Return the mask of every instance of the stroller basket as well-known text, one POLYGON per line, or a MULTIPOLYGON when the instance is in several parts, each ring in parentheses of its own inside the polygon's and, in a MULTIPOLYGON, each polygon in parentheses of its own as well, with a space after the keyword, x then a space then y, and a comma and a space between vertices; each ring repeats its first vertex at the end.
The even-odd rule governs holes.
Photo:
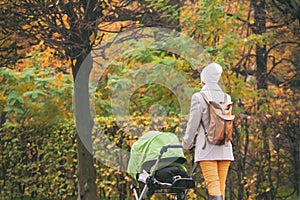
POLYGON ((149 187, 149 190, 162 190, 166 189, 169 190, 174 193, 179 193, 186 190, 187 189, 194 188, 195 186, 194 180, 191 178, 183 178, 179 177, 181 178, 176 178, 172 183, 168 183, 160 182, 156 180, 155 179, 147 182, 147 186, 149 187))

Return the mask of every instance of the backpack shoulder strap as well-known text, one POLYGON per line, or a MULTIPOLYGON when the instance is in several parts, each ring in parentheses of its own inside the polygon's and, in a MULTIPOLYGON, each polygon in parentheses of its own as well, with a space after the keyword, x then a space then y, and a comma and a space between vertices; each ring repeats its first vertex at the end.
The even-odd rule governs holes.
POLYGON ((207 96, 206 95, 203 91, 200 91, 200 93, 206 102, 209 103, 211 101, 209 101, 207 96))

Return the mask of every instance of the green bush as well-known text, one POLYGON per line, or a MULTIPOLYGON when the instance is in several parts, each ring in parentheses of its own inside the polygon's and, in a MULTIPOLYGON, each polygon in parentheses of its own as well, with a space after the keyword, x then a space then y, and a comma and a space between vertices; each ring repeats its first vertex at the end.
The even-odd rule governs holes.
POLYGON ((56 125, 37 127, 29 126, 14 126, 7 124, 0 130, 1 144, 1 158, 0 193, 1 199, 11 199, 27 197, 43 199, 65 199, 76 196, 77 189, 76 164, 76 153, 75 130, 74 125, 70 122, 64 122, 56 125))
MULTIPOLYGON (((28 124, 23 126, 6 123, 0 131, 0 149, 1 153, 0 158, 0 199, 22 199, 26 198, 35 199, 74 199, 77 194, 77 185, 78 179, 76 171, 77 167, 76 136, 74 122, 65 120, 56 124, 40 126, 32 125, 28 124)), ((97 171, 97 178, 96 183, 98 187, 98 192, 101 199, 122 196, 132 196, 130 192, 130 185, 133 180, 124 170, 113 169, 105 165, 95 158, 95 167, 97 171)), ((129 126, 128 129, 120 129, 116 123, 112 118, 97 118, 98 126, 95 126, 96 131, 102 131, 110 142, 129 152, 131 144, 139 138, 130 134, 137 128, 146 131, 150 122, 149 118, 138 117, 134 119, 135 126, 129 126)), ((164 130, 174 132, 179 131, 179 118, 169 117, 164 130)), ((98 144, 99 140, 94 140, 94 147, 105 144, 98 144)), ((110 153, 118 156, 119 151, 115 151, 110 153)), ((123 167, 126 168, 126 160, 123 167)))

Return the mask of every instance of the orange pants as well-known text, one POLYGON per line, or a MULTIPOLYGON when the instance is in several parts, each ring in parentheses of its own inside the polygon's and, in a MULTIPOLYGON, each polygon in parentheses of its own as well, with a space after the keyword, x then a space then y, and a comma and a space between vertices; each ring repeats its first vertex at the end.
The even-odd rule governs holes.
POLYGON ((222 195, 224 200, 225 198, 225 193, 226 181, 228 170, 230 165, 230 161, 228 160, 220 160, 218 161, 200 161, 200 166, 205 180, 206 186, 208 190, 209 195, 218 196, 222 195))

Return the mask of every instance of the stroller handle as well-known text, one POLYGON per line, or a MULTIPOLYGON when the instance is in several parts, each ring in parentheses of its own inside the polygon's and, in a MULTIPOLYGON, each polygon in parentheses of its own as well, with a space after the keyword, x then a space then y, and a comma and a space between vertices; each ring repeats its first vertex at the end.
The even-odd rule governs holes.
POLYGON ((165 153, 169 148, 183 148, 183 146, 179 144, 174 144, 176 145, 167 145, 162 147, 160 153, 161 154, 165 153))

